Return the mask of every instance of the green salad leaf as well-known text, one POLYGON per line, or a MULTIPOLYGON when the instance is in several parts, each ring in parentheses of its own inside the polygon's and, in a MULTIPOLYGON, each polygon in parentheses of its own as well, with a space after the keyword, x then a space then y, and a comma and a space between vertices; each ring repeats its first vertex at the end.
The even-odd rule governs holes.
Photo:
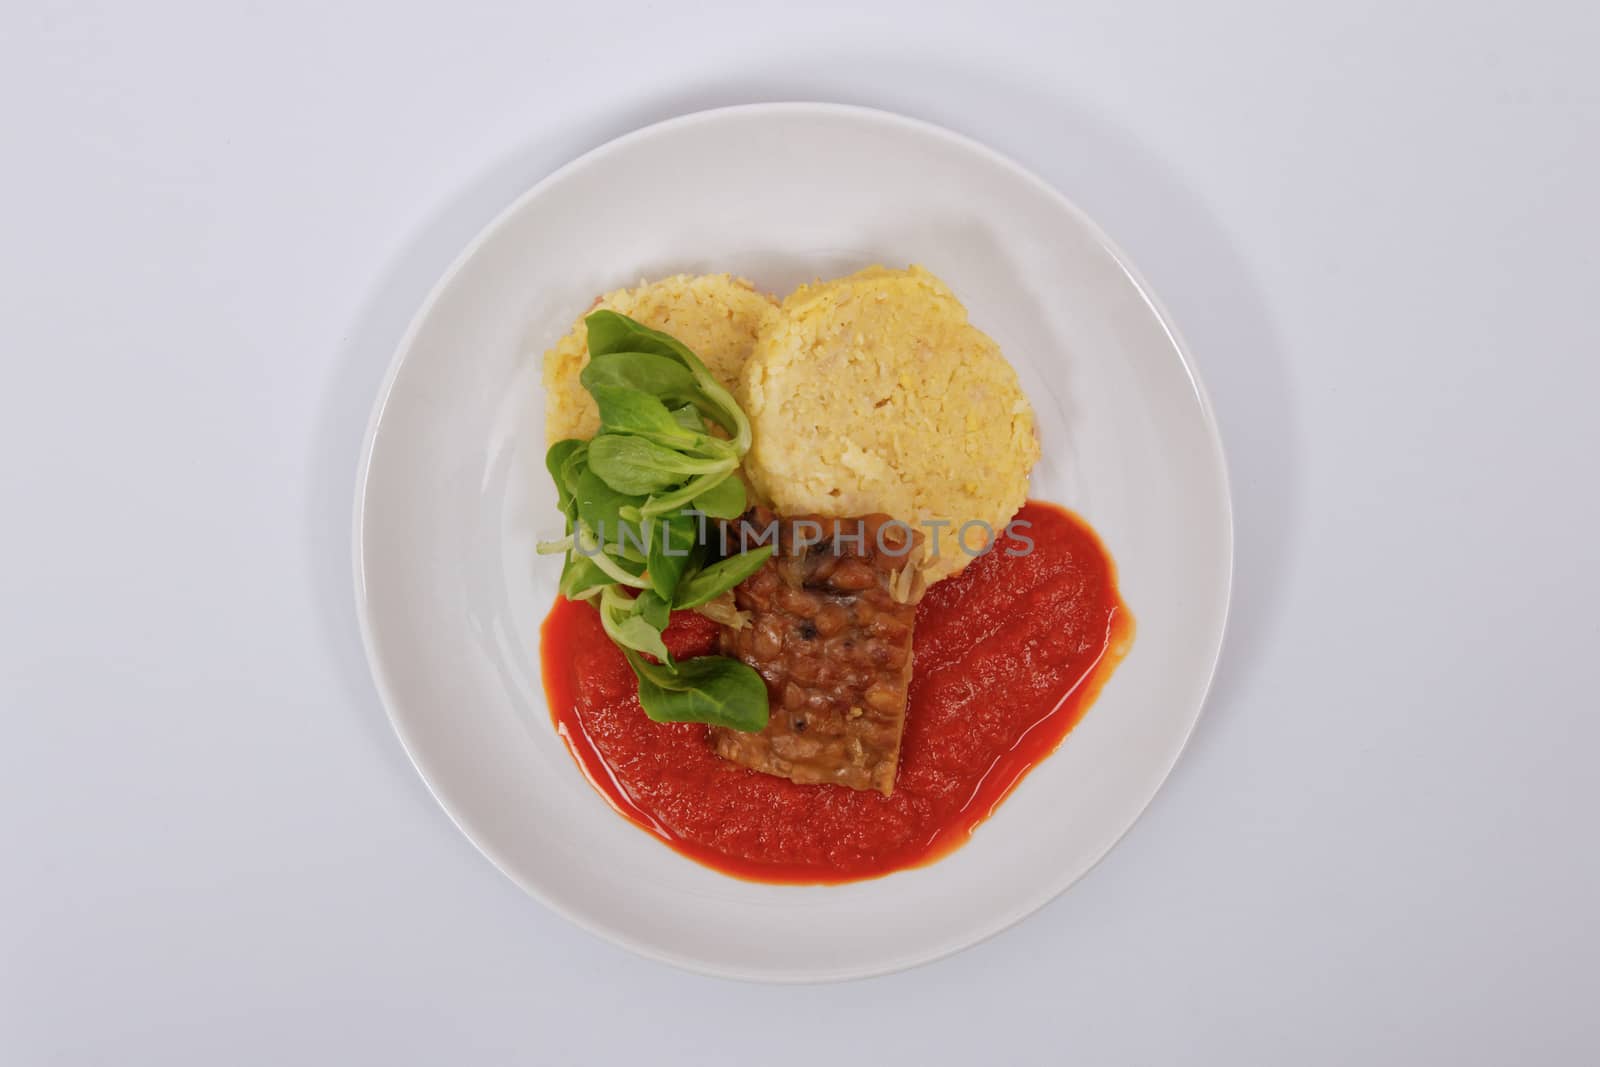
POLYGON ((705 421, 697 408, 691 403, 687 403, 680 406, 671 408, 670 412, 675 421, 687 429, 703 432, 705 427, 705 421))
POLYGON ((650 494, 678 486, 687 478, 699 475, 731 473, 737 465, 737 457, 705 458, 679 451, 645 437, 610 433, 599 435, 591 441, 588 451, 589 469, 616 491, 626 494, 650 494))
POLYGON ((647 589, 640 592, 635 602, 636 609, 642 618, 658 632, 664 631, 670 623, 671 604, 652 589, 647 589))
POLYGON ((646 527, 640 519, 630 520, 623 512, 629 508, 637 509, 645 503, 644 498, 616 491, 591 468, 584 467, 574 480, 572 487, 574 503, 579 520, 601 543, 621 547, 634 547, 642 555, 648 544, 646 527))
POLYGON ((572 502, 572 492, 566 472, 567 463, 587 451, 587 441, 568 439, 556 442, 546 453, 546 467, 556 485, 558 494, 558 505, 563 512, 568 512, 572 502))
POLYGON ((699 412, 701 403, 710 403, 700 393, 693 374, 686 366, 672 358, 640 352, 618 352, 602 355, 591 353, 591 359, 580 375, 580 381, 591 393, 605 389, 629 389, 654 397, 671 406, 692 406, 699 412))
POLYGON ((615 584, 612 577, 598 567, 593 561, 575 553, 569 553, 559 581, 558 591, 565 598, 571 600, 586 600, 591 599, 615 584))
POLYGON ((635 651, 624 648, 624 653, 638 680, 640 703, 647 716, 656 722, 703 722, 743 731, 757 731, 765 728, 769 716, 767 691, 763 680, 755 670, 741 661, 721 656, 708 656, 682 661, 671 667, 650 663, 635 651))
POLYGON ((733 519, 744 513, 747 506, 747 494, 743 483, 736 477, 729 477, 692 498, 692 508, 711 518, 733 519))
POLYGON ((649 578, 652 590, 666 603, 671 604, 679 582, 688 566, 695 546, 698 522, 694 515, 685 513, 657 520, 647 561, 649 578))
POLYGON ((679 584, 674 595, 673 606, 679 610, 699 607, 728 591, 753 574, 773 554, 773 546, 766 545, 722 560, 698 572, 679 584))
POLYGON ((663 627, 655 627, 644 617, 638 598, 627 596, 615 586, 609 586, 600 593, 599 608, 603 627, 614 642, 626 650, 645 652, 655 656, 670 668, 672 659, 661 637, 663 627))
POLYGON ((730 442, 710 436, 692 405, 687 407, 695 419, 695 425, 687 426, 660 400, 636 390, 613 387, 590 388, 597 403, 603 435, 634 435, 666 448, 716 459, 737 461, 738 456, 730 442))

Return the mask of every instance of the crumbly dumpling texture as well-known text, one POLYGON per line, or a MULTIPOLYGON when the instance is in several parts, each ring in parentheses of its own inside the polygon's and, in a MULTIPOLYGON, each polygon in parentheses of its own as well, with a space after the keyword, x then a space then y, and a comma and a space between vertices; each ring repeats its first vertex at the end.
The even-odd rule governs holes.
MULTIPOLYGON (((692 350, 724 386, 734 391, 761 330, 777 313, 776 301, 744 280, 725 274, 693 276, 677 275, 631 289, 621 289, 603 295, 590 310, 607 309, 627 315, 646 326, 672 335, 692 350)), ((592 438, 598 429, 598 414, 594 401, 581 384, 580 375, 589 360, 584 319, 580 317, 572 330, 544 355, 543 379, 546 391, 546 443, 569 438, 592 438)))
MULTIPOLYGON (((884 513, 913 524, 943 520, 953 524, 938 535, 938 555, 924 560, 923 577, 930 583, 960 570, 972 559, 956 544, 955 531, 971 520, 983 521, 998 534, 1026 500, 1029 475, 1040 454, 1033 412, 1015 373, 991 338, 969 323, 965 308, 939 279, 915 265, 905 271, 873 267, 838 280, 802 287, 789 296, 758 340, 738 394, 752 423, 755 439, 745 467, 755 489, 779 514, 841 516, 884 513)), ((982 530, 972 529, 966 541, 975 550, 983 544, 982 530)))

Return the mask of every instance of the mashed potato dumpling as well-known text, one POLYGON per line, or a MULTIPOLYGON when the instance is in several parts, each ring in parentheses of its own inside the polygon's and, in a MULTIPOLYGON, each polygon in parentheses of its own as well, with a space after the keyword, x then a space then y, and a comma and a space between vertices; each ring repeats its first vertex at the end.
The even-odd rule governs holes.
MULTIPOLYGON (((691 349, 726 388, 736 392, 742 370, 763 327, 777 316, 776 301, 744 280, 725 274, 697 276, 677 275, 631 289, 620 289, 601 296, 593 309, 609 309, 631 317, 646 326, 672 335, 691 349)), ((546 390, 546 443, 569 438, 590 438, 598 431, 598 413, 593 399, 581 384, 580 375, 589 360, 586 325, 581 317, 571 331, 544 355, 543 379, 546 390)))
MULTIPOLYGON (((943 282, 919 267, 897 270, 874 267, 841 279, 802 287, 788 297, 763 331, 745 368, 739 397, 753 425, 754 443, 745 467, 754 488, 780 513, 851 517, 882 512, 913 524, 943 520, 952 524, 938 535, 937 556, 924 560, 923 576, 930 583, 961 570, 971 559, 955 542, 963 523, 980 520, 998 534, 1026 500, 1029 474, 1039 455, 1033 413, 1015 374, 992 339, 968 322, 966 310, 943 282)), ((982 533, 974 529, 967 540, 974 550, 982 545, 982 533)))

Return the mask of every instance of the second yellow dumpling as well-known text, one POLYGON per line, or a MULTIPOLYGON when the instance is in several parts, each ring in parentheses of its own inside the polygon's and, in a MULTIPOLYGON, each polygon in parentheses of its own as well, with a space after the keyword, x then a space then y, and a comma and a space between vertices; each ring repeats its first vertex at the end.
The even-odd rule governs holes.
MULTIPOLYGON (((968 322, 966 310, 941 281, 920 267, 897 271, 876 266, 837 280, 799 288, 783 302, 781 313, 764 328, 743 374, 741 398, 754 429, 754 445, 745 466, 754 487, 780 514, 846 516, 884 513, 910 523, 950 522, 937 539, 938 557, 927 560, 922 571, 929 583, 962 569, 971 559, 956 546, 955 533, 965 523, 977 521, 999 532, 1026 500, 1029 474, 1039 455, 1033 412, 1012 369, 993 340, 968 322)), ((976 547, 984 537, 975 529, 968 540, 976 547)))

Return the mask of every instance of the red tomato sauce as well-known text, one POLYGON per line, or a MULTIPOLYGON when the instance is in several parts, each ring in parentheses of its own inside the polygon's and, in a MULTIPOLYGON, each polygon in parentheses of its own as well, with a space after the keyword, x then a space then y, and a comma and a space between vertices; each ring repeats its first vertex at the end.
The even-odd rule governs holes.
MULTIPOLYGON (((729 763, 711 753, 703 724, 655 724, 639 708, 634 676, 588 603, 558 600, 542 629, 543 678, 554 722, 589 781, 618 812, 684 855, 732 876, 768 882, 839 884, 934 861, 965 842, 1026 775, 1062 743, 1132 643, 1133 620, 1117 593, 1114 564, 1092 530, 1076 516, 1053 505, 1030 501, 1018 514, 1033 549, 1009 536, 959 574, 930 587, 919 607, 914 638, 914 665, 898 775, 892 796, 828 785, 802 786, 729 763)), ((676 613, 664 639, 675 657, 715 652, 719 627, 698 614, 676 613)))

